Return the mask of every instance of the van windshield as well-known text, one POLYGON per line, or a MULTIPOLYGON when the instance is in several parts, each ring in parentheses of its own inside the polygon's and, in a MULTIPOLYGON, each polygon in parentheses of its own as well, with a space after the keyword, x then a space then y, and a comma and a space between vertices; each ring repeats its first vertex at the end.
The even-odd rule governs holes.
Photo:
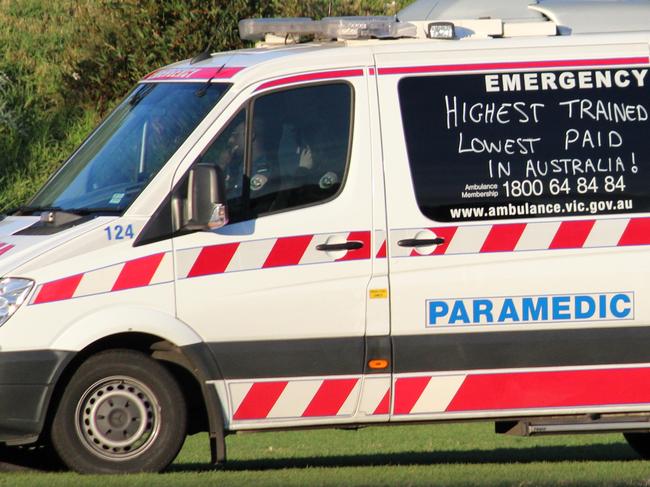
POLYGON ((23 211, 59 210, 74 213, 98 213, 121 214, 135 199, 229 88, 230 84, 208 84, 204 83, 175 83, 141 84, 121 103, 51 179, 46 184, 23 211))

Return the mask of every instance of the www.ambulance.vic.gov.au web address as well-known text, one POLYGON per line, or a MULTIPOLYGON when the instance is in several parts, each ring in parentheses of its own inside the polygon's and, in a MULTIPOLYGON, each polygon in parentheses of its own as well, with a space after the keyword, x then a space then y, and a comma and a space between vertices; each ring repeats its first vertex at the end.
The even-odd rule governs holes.
POLYGON ((551 216, 569 214, 597 214, 605 212, 628 211, 633 210, 633 201, 629 198, 619 200, 611 200, 591 201, 587 202, 575 200, 563 203, 511 203, 500 205, 487 205, 463 208, 450 208, 451 219, 469 219, 538 216, 551 216))

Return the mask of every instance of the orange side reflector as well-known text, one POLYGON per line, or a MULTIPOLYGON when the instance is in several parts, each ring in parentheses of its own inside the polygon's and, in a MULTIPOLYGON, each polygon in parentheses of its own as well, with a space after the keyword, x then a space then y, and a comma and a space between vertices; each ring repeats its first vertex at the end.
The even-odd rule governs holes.
POLYGON ((388 368, 389 364, 389 361, 384 359, 373 359, 375 360, 370 360, 368 363, 368 367, 371 369, 384 369, 388 368))

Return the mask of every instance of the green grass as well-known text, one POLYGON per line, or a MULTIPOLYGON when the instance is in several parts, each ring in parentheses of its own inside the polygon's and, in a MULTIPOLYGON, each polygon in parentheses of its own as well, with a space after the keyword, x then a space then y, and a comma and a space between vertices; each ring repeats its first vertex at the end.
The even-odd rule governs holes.
POLYGON ((208 443, 205 435, 197 435, 188 439, 180 455, 168 472, 156 475, 147 474, 106 477, 82 476, 70 473, 45 473, 25 471, 0 474, 0 486, 69 486, 181 486, 185 485, 270 486, 381 486, 385 485, 416 486, 424 485, 457 486, 475 485, 480 486, 609 486, 613 485, 636 486, 650 486, 650 463, 640 460, 619 434, 525 438, 494 435, 491 424, 377 427, 354 431, 324 430, 235 435, 228 438, 229 462, 225 467, 215 471, 210 465, 208 443))
POLYGON ((76 21, 82 1, 59 0, 46 3, 41 0, 0 0, 0 210, 24 203, 81 141, 99 119, 98 111, 79 106, 73 94, 64 92, 64 79, 72 75, 75 61, 80 55, 83 45, 76 21))
POLYGON ((27 202, 48 177, 60 166, 91 130, 141 76, 154 69, 190 56, 204 49, 209 41, 215 49, 228 50, 241 45, 235 31, 239 18, 261 14, 282 16, 325 15, 333 7, 332 14, 392 14, 411 0, 386 1, 382 0, 273 0, 269 2, 248 1, 206 2, 202 0, 162 1, 152 0, 125 1, 113 0, 0 0, 0 212, 27 202))

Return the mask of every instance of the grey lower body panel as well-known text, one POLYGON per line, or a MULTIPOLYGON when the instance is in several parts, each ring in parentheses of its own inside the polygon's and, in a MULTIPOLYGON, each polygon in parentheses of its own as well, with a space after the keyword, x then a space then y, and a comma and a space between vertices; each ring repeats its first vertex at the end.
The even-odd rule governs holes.
POLYGON ((373 372, 366 369, 367 359, 379 358, 392 359, 392 372, 400 374, 409 373, 522 368, 591 366, 648 363, 650 359, 650 326, 630 326, 626 327, 537 330, 514 329, 510 331, 478 332, 467 329, 462 332, 441 334, 427 331, 417 335, 382 337, 353 337, 208 343, 220 369, 219 375, 210 378, 227 380, 284 377, 307 376, 348 375, 373 372))
POLYGON ((44 424, 48 406, 54 387, 64 368, 74 354, 73 352, 41 350, 37 351, 13 352, 0 352, 0 443, 15 444, 28 443, 35 440, 40 434, 44 424))
POLYGON ((222 376, 214 379, 246 379, 263 377, 268 378, 277 377, 361 374, 364 369, 365 337, 339 338, 303 339, 213 343, 208 344, 219 366, 222 376))

